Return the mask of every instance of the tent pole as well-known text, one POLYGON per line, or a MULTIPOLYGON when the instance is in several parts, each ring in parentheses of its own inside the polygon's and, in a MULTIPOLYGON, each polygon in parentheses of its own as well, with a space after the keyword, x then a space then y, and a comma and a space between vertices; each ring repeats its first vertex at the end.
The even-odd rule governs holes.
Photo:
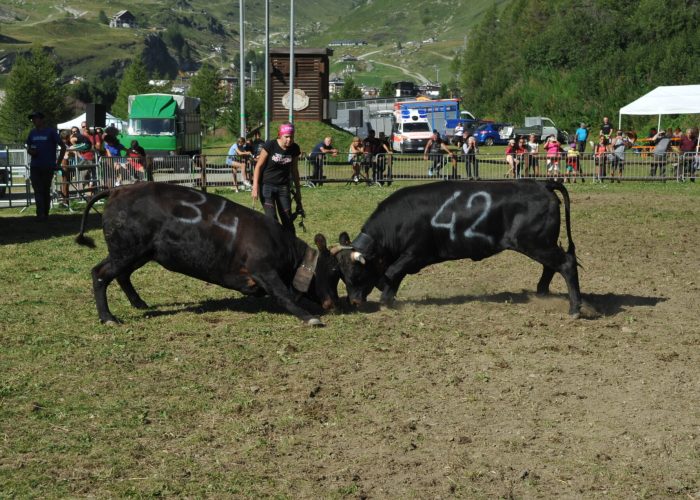
POLYGON ((659 114, 658 118, 657 131, 660 131, 661 129, 661 114, 659 114))

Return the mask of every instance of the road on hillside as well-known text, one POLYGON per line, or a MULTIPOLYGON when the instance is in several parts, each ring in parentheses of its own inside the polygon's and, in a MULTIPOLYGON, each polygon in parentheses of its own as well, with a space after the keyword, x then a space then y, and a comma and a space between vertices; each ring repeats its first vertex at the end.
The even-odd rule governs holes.
POLYGON ((404 68, 403 67, 371 59, 367 61, 370 62, 395 68, 400 70, 406 75, 414 78, 418 80, 422 84, 426 84, 431 81, 423 75, 419 73, 413 73, 404 68))

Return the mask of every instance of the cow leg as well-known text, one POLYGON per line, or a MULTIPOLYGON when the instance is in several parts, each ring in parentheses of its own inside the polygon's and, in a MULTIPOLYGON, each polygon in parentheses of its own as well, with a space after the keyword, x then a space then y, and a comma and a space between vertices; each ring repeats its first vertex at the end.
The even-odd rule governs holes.
POLYGON ((93 283, 93 290, 98 314, 99 318, 102 323, 118 323, 119 321, 109 310, 106 291, 108 286, 118 274, 114 272, 114 266, 111 259, 107 257, 93 268, 91 272, 93 283))
POLYGON ((150 307, 141 298, 134 288, 130 278, 134 271, 140 268, 148 262, 149 262, 150 258, 143 257, 135 262, 135 263, 124 269, 116 278, 117 281, 127 297, 132 306, 133 307, 139 309, 147 309, 150 307))
POLYGON ((537 295, 545 295, 549 294, 549 287, 554 275, 556 271, 553 269, 545 265, 543 269, 542 275, 538 283, 537 288, 537 295))
POLYGON ((125 272, 116 277, 117 281, 124 292, 132 306, 137 309, 147 309, 150 307, 141 298, 134 288, 131 282, 130 277, 135 269, 133 269, 128 272, 125 272))
POLYGON ((560 247, 551 247, 553 248, 535 249, 526 250, 522 252, 540 263, 544 266, 542 276, 538 285, 538 293, 546 291, 552 278, 554 272, 559 272, 563 277, 567 285, 570 303, 569 314, 574 317, 579 317, 582 302, 579 284, 576 259, 575 254, 571 254, 564 252, 560 247))
POLYGON ((262 286, 268 294, 274 297, 287 311, 296 316, 309 326, 324 326, 320 320, 301 307, 295 302, 294 297, 288 288, 282 281, 276 271, 269 271, 262 274, 257 274, 252 277, 262 286))
POLYGON ((408 254, 404 254, 386 269, 382 282, 382 293, 380 299, 380 303, 388 307, 392 305, 399 287, 406 275, 419 270, 426 264, 418 260, 414 255, 408 254))

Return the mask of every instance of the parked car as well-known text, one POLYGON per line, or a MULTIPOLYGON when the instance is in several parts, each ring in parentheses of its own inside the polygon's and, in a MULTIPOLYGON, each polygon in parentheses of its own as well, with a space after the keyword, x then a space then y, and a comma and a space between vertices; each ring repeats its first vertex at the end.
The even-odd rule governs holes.
POLYGON ((503 145, 508 143, 513 131, 513 125, 506 123, 499 123, 491 122, 480 125, 474 132, 474 135, 478 144, 490 146, 495 145, 503 145))

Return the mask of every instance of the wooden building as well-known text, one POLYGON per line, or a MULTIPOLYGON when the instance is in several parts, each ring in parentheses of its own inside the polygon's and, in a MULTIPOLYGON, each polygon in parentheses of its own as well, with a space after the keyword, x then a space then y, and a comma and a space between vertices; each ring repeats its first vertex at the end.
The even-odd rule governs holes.
MULTIPOLYGON (((307 121, 328 121, 329 83, 329 58, 333 53, 333 49, 295 49, 294 54, 295 71, 294 76, 294 120, 307 121)), ((288 119, 289 113, 289 48, 284 48, 270 49, 270 108, 272 121, 283 121, 288 119)))
POLYGON ((127 10, 123 10, 116 13, 110 20, 109 26, 115 28, 137 28, 138 26, 135 16, 131 12, 127 10))

